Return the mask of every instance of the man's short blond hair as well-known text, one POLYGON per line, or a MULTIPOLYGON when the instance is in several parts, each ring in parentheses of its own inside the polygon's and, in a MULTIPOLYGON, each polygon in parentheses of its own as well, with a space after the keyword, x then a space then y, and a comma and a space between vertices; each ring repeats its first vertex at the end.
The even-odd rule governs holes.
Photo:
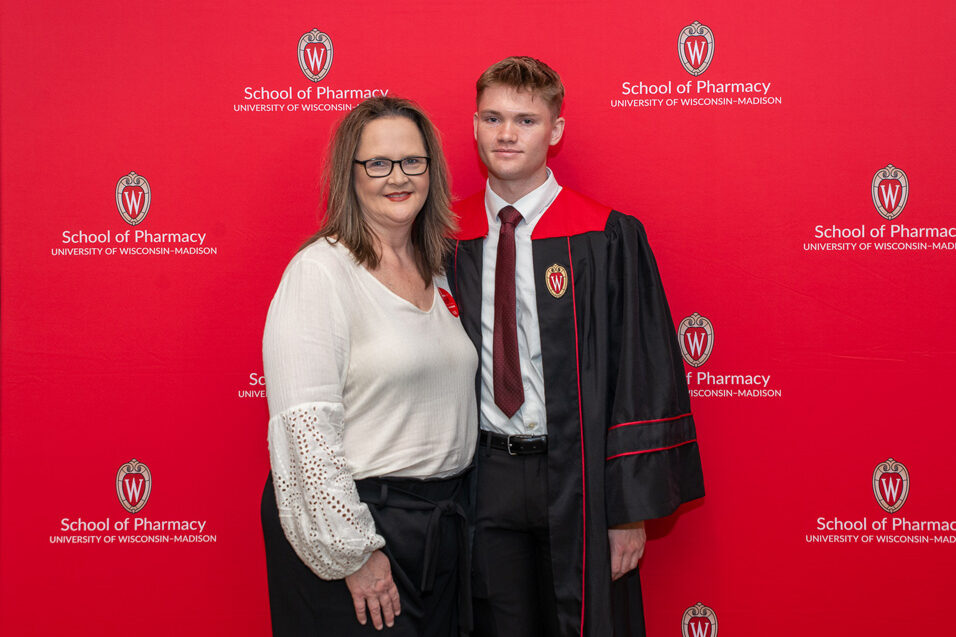
POLYGON ((544 100, 550 109, 554 118, 560 117, 565 92, 563 84, 557 72, 540 60, 526 56, 511 56, 500 61, 485 70, 476 82, 476 101, 480 101, 483 92, 492 85, 508 86, 518 91, 528 91, 544 100))

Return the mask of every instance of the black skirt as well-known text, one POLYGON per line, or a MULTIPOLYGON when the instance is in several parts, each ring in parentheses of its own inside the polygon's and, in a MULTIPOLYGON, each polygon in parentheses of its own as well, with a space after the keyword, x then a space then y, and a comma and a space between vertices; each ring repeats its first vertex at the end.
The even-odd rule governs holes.
POLYGON ((360 497, 369 507, 376 525, 376 531, 385 538, 386 546, 382 549, 390 561, 392 575, 400 596, 401 612, 392 628, 376 631, 369 620, 364 626, 358 623, 351 596, 343 580, 322 581, 303 563, 288 542, 280 525, 271 473, 263 491, 261 512, 265 546, 273 634, 277 637, 293 637, 318 635, 341 636, 384 634, 393 637, 455 637, 470 629, 471 620, 467 541, 466 490, 462 476, 437 480, 371 478, 356 482, 360 497))

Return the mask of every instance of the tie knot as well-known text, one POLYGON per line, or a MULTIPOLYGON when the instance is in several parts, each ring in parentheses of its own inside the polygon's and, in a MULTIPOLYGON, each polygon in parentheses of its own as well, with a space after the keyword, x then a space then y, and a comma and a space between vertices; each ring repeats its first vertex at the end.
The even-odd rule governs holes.
POLYGON ((513 207, 509 205, 502 208, 499 212, 499 217, 503 224, 507 224, 515 226, 522 217, 520 213, 513 207))

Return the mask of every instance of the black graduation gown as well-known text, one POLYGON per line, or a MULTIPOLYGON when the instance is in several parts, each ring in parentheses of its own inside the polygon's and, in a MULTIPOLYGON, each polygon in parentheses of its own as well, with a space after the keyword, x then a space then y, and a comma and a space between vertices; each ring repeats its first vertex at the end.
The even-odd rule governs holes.
MULTIPOLYGON (((610 526, 669 515, 683 502, 704 496, 701 465, 680 350, 659 274, 641 223, 636 218, 614 211, 564 187, 536 226, 532 236, 534 277, 541 339, 549 446, 549 514, 552 557, 561 636, 635 636, 644 634, 639 575, 635 572, 611 585, 607 530, 610 526)), ((480 352, 482 242, 488 231, 483 191, 456 204, 461 229, 446 273, 466 331, 480 352)))

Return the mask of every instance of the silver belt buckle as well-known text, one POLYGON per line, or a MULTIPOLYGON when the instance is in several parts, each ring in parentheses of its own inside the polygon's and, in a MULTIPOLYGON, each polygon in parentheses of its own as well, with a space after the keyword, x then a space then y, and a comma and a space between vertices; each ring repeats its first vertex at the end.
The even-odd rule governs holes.
POLYGON ((506 439, 506 447, 507 451, 510 456, 516 456, 517 454, 516 453, 512 451, 512 441, 513 435, 508 435, 506 439))

